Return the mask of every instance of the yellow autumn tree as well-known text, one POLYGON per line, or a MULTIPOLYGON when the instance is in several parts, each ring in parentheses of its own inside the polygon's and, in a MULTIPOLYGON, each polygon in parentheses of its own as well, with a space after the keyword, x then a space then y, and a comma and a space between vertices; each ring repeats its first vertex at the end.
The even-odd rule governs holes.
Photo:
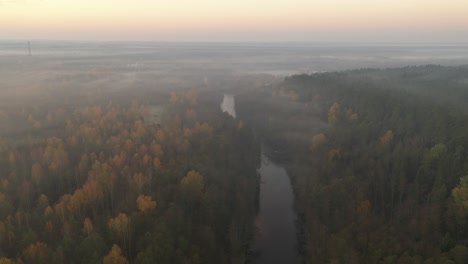
POLYGON ((129 263, 126 258, 122 255, 122 251, 118 245, 114 244, 108 255, 103 258, 103 264, 127 264, 129 263))
POLYGON ((312 140, 312 144, 311 148, 314 149, 315 149, 327 143, 328 140, 324 133, 320 133, 314 136, 313 136, 312 140))
POLYGON ((52 207, 51 206, 47 206, 44 212, 44 217, 48 218, 52 217, 54 212, 53 211, 52 207))
POLYGON ((456 204, 460 206, 466 211, 468 212, 468 174, 467 176, 460 178, 460 183, 452 190, 452 194, 456 204))
POLYGON ((82 232, 87 236, 89 236, 93 231, 93 225, 92 221, 88 218, 87 218, 84 220, 82 232))
POLYGON ((157 138, 159 142, 164 142, 166 138, 166 135, 164 131, 160 129, 156 132, 156 138, 157 138))
POLYGON ((30 245, 24 249, 22 253, 23 259, 26 263, 30 264, 49 263, 49 250, 47 245, 41 242, 37 242, 35 243, 30 245))
POLYGON ((387 144, 394 138, 394 134, 392 130, 387 130, 383 136, 381 137, 380 141, 382 145, 386 145, 387 144))
POLYGON ((0 257, 0 264, 16 264, 16 262, 10 259, 2 257, 1 259, 0 257))
POLYGON ((211 136, 213 132, 213 128, 207 123, 205 122, 201 123, 197 122, 195 125, 194 130, 193 128, 193 133, 197 133, 209 135, 211 136))
POLYGON ((41 194, 38 199, 37 203, 37 207, 38 209, 43 211, 44 210, 49 206, 49 202, 48 198, 45 194, 41 194))
POLYGON ((124 213, 120 213, 117 217, 110 219, 108 223, 109 228, 115 239, 121 242, 124 247, 125 248, 130 239, 131 228, 130 224, 130 220, 126 214, 124 213))
POLYGON ((153 201, 151 196, 139 195, 137 199, 137 204, 140 211, 144 213, 153 210, 157 205, 156 201, 153 201))
POLYGON ((181 194, 185 208, 191 212, 193 212, 200 205, 203 200, 204 194, 203 189, 204 191, 204 179, 202 175, 196 171, 192 170, 192 171, 188 172, 186 176, 181 180, 181 194))
POLYGON ((152 158, 147 154, 146 153, 143 157, 142 161, 141 162, 143 167, 145 167, 149 166, 152 160, 152 158))
POLYGON ((153 167, 155 170, 159 170, 161 166, 161 162, 159 158, 154 158, 153 161, 153 167))
POLYGON ((135 173, 131 179, 130 177, 130 183, 133 189, 135 189, 137 193, 141 192, 145 186, 149 183, 149 178, 143 174, 141 173, 135 173))
POLYGON ((84 184, 82 188, 84 192, 83 193, 86 198, 86 202, 91 208, 95 213, 102 202, 104 197, 104 194, 101 186, 96 179, 90 179, 84 184))
POLYGON ((192 170, 187 173, 187 174, 181 181, 182 186, 192 189, 195 191, 200 192, 203 190, 204 186, 204 180, 202 175, 196 171, 194 170, 192 170))
POLYGON ((357 120, 359 116, 358 115, 358 114, 353 112, 352 109, 348 109, 346 112, 346 116, 349 121, 353 121, 357 120))

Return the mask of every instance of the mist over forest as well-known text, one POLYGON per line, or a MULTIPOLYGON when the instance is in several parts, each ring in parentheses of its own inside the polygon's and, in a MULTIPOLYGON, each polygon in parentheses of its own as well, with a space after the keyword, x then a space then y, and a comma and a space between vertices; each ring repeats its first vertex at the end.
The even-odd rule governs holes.
POLYGON ((0 263, 15 264, 26 263, 194 263, 468 263, 468 45, 384 44, 243 43, 114 42, 30 41, 31 55, 25 41, 0 41, 0 263))

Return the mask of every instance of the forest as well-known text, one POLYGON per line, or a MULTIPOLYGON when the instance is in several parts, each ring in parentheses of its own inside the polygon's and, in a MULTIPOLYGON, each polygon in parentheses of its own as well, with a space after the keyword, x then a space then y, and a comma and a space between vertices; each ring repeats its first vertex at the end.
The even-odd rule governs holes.
POLYGON ((468 262, 468 81, 468 67, 450 67, 427 65, 386 69, 368 69, 295 75, 283 79, 249 76, 242 80, 225 80, 221 77, 209 85, 197 83, 194 88, 156 89, 146 86, 131 90, 106 88, 98 91, 91 89, 61 90, 56 87, 35 98, 0 99, 0 264, 93 263, 174 263, 193 264, 216 263, 252 263, 252 243, 257 232, 255 225, 262 183, 259 173, 262 154, 286 169, 291 181, 295 199, 294 208, 298 216, 298 250, 304 263, 461 264, 468 262), (235 94, 236 119, 219 110, 223 92, 235 94))
POLYGON ((0 116, 2 128, 0 140, 0 264, 95 263, 114 264, 135 263, 244 263, 248 257, 248 247, 254 232, 253 224, 257 209, 256 204, 259 180, 257 169, 260 159, 260 148, 251 130, 219 110, 219 102, 208 96, 199 97, 199 90, 179 90, 154 93, 131 91, 88 97, 70 93, 68 98, 52 98, 53 103, 40 101, 30 104, 4 102, 0 116))
POLYGON ((468 67, 447 67, 428 65, 393 69, 367 69, 293 76, 254 91, 246 90, 239 92, 237 99, 238 114, 248 125, 252 125, 263 143, 275 150, 274 158, 288 168, 296 198, 295 207, 301 221, 298 237, 305 263, 467 263, 468 256, 468 111, 466 107, 468 67))

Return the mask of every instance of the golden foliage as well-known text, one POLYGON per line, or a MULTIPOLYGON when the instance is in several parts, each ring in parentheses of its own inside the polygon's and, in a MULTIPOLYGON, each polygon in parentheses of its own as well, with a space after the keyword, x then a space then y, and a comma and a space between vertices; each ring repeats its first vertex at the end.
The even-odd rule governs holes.
POLYGON ((456 203, 457 204, 463 208, 464 210, 468 212, 468 175, 464 177, 460 178, 460 183, 452 190, 452 194, 456 203))
POLYGON ((163 130, 161 129, 159 129, 156 133, 156 138, 157 138, 159 142, 164 142, 166 138, 166 136, 163 130))
POLYGON ((78 140, 76 136, 71 136, 70 138, 69 136, 68 143, 72 146, 76 146, 78 144, 78 140))
POLYGON ((184 186, 189 186, 199 191, 202 191, 204 187, 204 179, 202 175, 196 171, 194 170, 192 170, 187 173, 187 175, 181 180, 181 184, 184 186))
POLYGON ((79 214, 85 205, 86 201, 86 199, 84 191, 81 187, 80 189, 77 189, 70 198, 69 202, 68 207, 71 212, 75 214, 79 214))
POLYGON ((118 216, 109 220, 108 225, 111 232, 118 238, 124 241, 129 237, 130 227, 130 220, 126 214, 121 212, 118 216))
POLYGON ((82 232, 87 236, 89 236, 93 231, 93 225, 92 221, 88 218, 87 218, 84 220, 82 232))
POLYGON ((387 144, 394 138, 394 134, 392 130, 387 130, 383 136, 381 137, 380 141, 382 145, 386 145, 387 144))
POLYGON ((2 257, 1 259, 0 257, 0 264, 15 264, 16 262, 10 259, 2 257))
POLYGON ((321 146, 322 146, 328 142, 328 140, 324 133, 320 133, 316 135, 312 138, 312 149, 315 149, 320 147, 321 146))
POLYGON ((1 185, 4 190, 7 190, 10 186, 10 181, 7 179, 2 179, 1 181, 1 185))
POLYGON ((145 154, 142 161, 143 166, 149 166, 151 163, 152 159, 149 155, 145 154))
POLYGON ((135 139, 140 139, 146 135, 146 133, 147 133, 145 124, 140 120, 136 120, 134 126, 134 130, 132 134, 132 137, 135 139))
POLYGON ((112 247, 112 248, 108 255, 103 258, 103 264, 127 264, 129 263, 126 258, 122 255, 122 251, 118 245, 114 244, 112 247))
POLYGON ((153 167, 155 170, 159 170, 161 166, 161 162, 159 158, 154 158, 153 163, 153 167))
MULTIPOLYGON (((162 149, 161 145, 157 144, 154 140, 151 144, 150 149, 151 153, 155 156, 159 158, 163 156, 164 153, 162 149)), ((158 135, 160 133, 164 134, 163 133, 162 131, 158 131, 158 135)), ((163 135, 162 137, 164 137, 163 135)))
POLYGON ((197 122, 195 125, 194 130, 193 128, 193 133, 198 133, 203 134, 212 135, 213 131, 213 129, 209 124, 205 122, 201 123, 197 122))
POLYGON ((47 217, 49 217, 53 215, 53 210, 51 206, 47 206, 47 207, 44 212, 44 216, 47 217))
POLYGON ((44 162, 49 168, 53 172, 57 173, 65 169, 68 165, 69 161, 68 154, 65 150, 63 139, 55 137, 51 138, 47 139, 47 147, 45 148, 43 156, 44 162))
POLYGON ((48 258, 48 246, 44 243, 40 242, 36 242, 36 243, 30 245, 25 249, 23 250, 22 255, 25 262, 29 264, 30 262, 31 264, 38 263, 45 263, 45 262, 48 258))
POLYGON ((48 197, 44 194, 41 194, 38 199, 37 202, 37 209, 41 211, 44 211, 49 205, 49 201, 48 197))
POLYGON ((137 192, 141 192, 146 185, 149 181, 148 177, 141 173, 136 173, 131 179, 131 185, 137 192))
POLYGON ((139 210, 143 212, 147 212, 153 210, 157 205, 156 201, 153 201, 151 196, 149 196, 139 195, 137 199, 137 203, 139 210))
POLYGON ((86 203, 88 204, 95 205, 99 204, 102 200, 104 195, 103 191, 97 180, 93 179, 89 180, 84 184, 82 188, 84 192, 84 196, 86 197, 86 203))
POLYGON ((355 121, 359 118, 358 114, 353 112, 352 109, 348 109, 346 112, 346 116, 349 121, 355 121))

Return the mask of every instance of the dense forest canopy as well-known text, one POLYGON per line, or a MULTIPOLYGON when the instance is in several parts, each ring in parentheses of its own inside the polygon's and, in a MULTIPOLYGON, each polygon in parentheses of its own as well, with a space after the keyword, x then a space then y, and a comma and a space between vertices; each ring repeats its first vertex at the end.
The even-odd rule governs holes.
POLYGON ((229 81, 225 89, 235 95, 237 120, 219 109, 222 92, 207 86, 190 89, 151 89, 147 87, 130 91, 103 90, 95 94, 89 89, 71 91, 51 90, 42 98, 28 101, 0 99, 0 263, 245 263, 252 259, 251 244, 254 236, 260 186, 259 168, 262 153, 287 169, 295 195, 295 208, 300 219, 298 238, 304 263, 467 263, 468 256, 468 67, 427 66, 386 69, 370 69, 297 75, 283 79, 249 76, 243 81, 229 81))
POLYGON ((206 98, 199 100, 197 91, 186 91, 160 93, 154 97, 149 93, 139 102, 130 94, 117 100, 75 100, 72 108, 64 104, 11 105, 2 111, 2 123, 13 126, 3 132, 0 148, 0 263, 239 263, 243 263, 247 257, 249 243, 253 234, 253 223, 256 212, 258 178, 256 169, 259 162, 259 147, 250 129, 239 126, 239 122, 220 111, 218 103, 206 98))
POLYGON ((237 98, 239 116, 254 126, 267 144, 282 153, 276 159, 283 162, 288 169, 296 195, 296 208, 302 220, 300 239, 304 241, 305 263, 466 263, 468 255, 468 213, 467 209, 468 193, 468 121, 466 101, 468 93, 468 67, 430 66, 377 70, 368 69, 342 72, 292 76, 256 92, 240 92, 237 98))

